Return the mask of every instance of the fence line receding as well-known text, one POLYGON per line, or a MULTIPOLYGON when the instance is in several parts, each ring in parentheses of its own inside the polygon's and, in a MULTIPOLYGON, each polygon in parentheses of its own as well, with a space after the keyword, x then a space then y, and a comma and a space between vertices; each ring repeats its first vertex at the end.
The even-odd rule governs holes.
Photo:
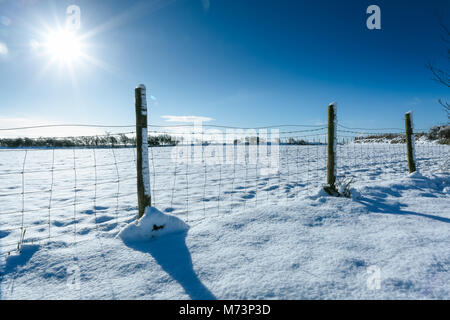
MULTIPOLYGON (((266 205, 288 203, 306 195, 310 195, 331 182, 339 183, 351 179, 357 183, 364 184, 406 176, 412 168, 408 165, 407 140, 414 146, 414 133, 406 128, 377 129, 345 127, 332 119, 333 128, 330 136, 329 126, 317 125, 284 125, 250 128, 205 125, 201 127, 189 125, 164 126, 146 125, 146 121, 137 117, 135 131, 130 131, 129 126, 115 126, 127 131, 90 136, 35 138, 24 138, 24 130, 15 128, 23 138, 0 138, 0 244, 2 255, 20 248, 23 243, 34 243, 63 240, 74 242, 85 241, 102 233, 113 236, 121 226, 136 219, 139 213, 139 189, 143 194, 141 208, 151 204, 164 212, 181 217, 189 223, 219 217, 237 210, 251 209, 266 205), (336 156, 333 160, 328 157, 330 151, 336 156), (138 188, 141 180, 143 189, 138 188)), ((428 143, 420 143, 415 139, 415 167, 422 172, 449 172, 450 146, 428 143)), ((145 96, 144 87, 137 87, 136 92, 136 111, 142 114, 145 96)), ((151 123, 151 110, 146 108, 146 115, 151 123)), ((333 117, 337 109, 332 105, 333 117)))

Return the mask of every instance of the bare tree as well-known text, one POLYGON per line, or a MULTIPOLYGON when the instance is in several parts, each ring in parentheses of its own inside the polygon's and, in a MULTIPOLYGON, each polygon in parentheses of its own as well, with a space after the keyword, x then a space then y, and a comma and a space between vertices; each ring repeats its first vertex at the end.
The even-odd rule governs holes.
MULTIPOLYGON (((426 65, 433 75, 433 80, 447 87, 450 87, 450 71, 449 67, 438 67, 432 64, 431 62, 426 65)), ((441 38, 446 45, 447 55, 447 62, 450 62, 450 30, 448 26, 444 23, 442 19, 439 19, 439 23, 441 28, 441 38)), ((443 107, 447 114, 448 120, 450 120, 450 103, 441 99, 437 100, 443 107)))

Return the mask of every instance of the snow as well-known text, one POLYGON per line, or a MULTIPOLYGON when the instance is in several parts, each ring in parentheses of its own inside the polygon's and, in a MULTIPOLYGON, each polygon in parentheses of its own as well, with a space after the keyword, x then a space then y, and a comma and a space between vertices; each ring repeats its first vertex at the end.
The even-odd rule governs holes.
POLYGON ((0 168, 2 183, 0 187, 0 299, 395 299, 450 299, 450 281, 450 172, 444 164, 450 151, 449 146, 417 145, 417 164, 421 171, 408 175, 405 145, 378 144, 338 145, 338 182, 353 177, 352 198, 328 196, 321 187, 325 182, 326 146, 280 146, 280 170, 272 175, 262 176, 257 173, 261 166, 245 164, 228 165, 217 163, 205 167, 205 163, 182 163, 170 160, 173 148, 149 148, 153 205, 137 223, 135 149, 115 149, 116 163, 110 149, 55 150, 53 184, 50 192, 52 157, 52 150, 29 150, 25 165, 26 175, 21 175, 25 151, 0 151, 0 168), (380 289, 370 287, 371 270, 380 271, 380 289), (22 219, 26 235, 20 254, 14 251, 20 238, 22 219), (77 180, 74 184, 74 156, 76 161, 77 180), (23 177, 26 195, 21 195, 23 177), (97 167, 93 169, 94 151, 97 167))
POLYGON ((151 240, 163 235, 173 233, 187 231, 189 227, 188 225, 178 218, 174 216, 168 215, 161 212, 157 209, 153 207, 147 207, 143 216, 138 220, 130 223, 120 231, 118 235, 125 243, 129 243, 147 241, 151 240))

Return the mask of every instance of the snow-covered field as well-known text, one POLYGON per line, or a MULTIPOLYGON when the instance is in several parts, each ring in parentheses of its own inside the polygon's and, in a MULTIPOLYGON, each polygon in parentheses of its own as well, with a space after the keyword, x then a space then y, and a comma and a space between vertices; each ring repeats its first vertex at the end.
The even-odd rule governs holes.
MULTIPOLYGON (((416 153, 420 174, 408 175, 404 144, 338 144, 338 180, 354 179, 352 186, 361 194, 352 199, 328 197, 318 191, 325 180, 326 146, 280 146, 279 170, 267 173, 262 163, 254 163, 249 159, 232 163, 210 160, 218 158, 206 148, 197 162, 184 161, 188 156, 182 147, 151 148, 149 153, 153 204, 161 222, 170 214, 169 224, 174 226, 174 233, 157 235, 144 241, 134 241, 133 237, 118 237, 119 232, 137 216, 135 149, 110 149, 0 150, 0 299, 59 299, 63 298, 170 299, 248 299, 387 298, 450 299, 450 293, 450 187, 449 146, 422 144, 417 146, 416 153), (22 234, 24 238, 20 255, 16 251, 22 234)), ((147 231, 144 222, 141 227, 132 226, 138 233, 147 231)), ((238 146, 237 152, 243 153, 243 146, 238 146)))

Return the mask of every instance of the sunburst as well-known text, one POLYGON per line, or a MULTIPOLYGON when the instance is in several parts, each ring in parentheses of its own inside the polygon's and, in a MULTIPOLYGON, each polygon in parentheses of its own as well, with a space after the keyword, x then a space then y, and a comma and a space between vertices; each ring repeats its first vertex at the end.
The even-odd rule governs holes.
POLYGON ((81 39, 77 36, 75 32, 70 31, 66 29, 61 29, 50 32, 42 44, 43 48, 45 54, 49 55, 53 60, 63 64, 73 64, 79 62, 83 57, 86 54, 83 52, 85 45, 81 39))

